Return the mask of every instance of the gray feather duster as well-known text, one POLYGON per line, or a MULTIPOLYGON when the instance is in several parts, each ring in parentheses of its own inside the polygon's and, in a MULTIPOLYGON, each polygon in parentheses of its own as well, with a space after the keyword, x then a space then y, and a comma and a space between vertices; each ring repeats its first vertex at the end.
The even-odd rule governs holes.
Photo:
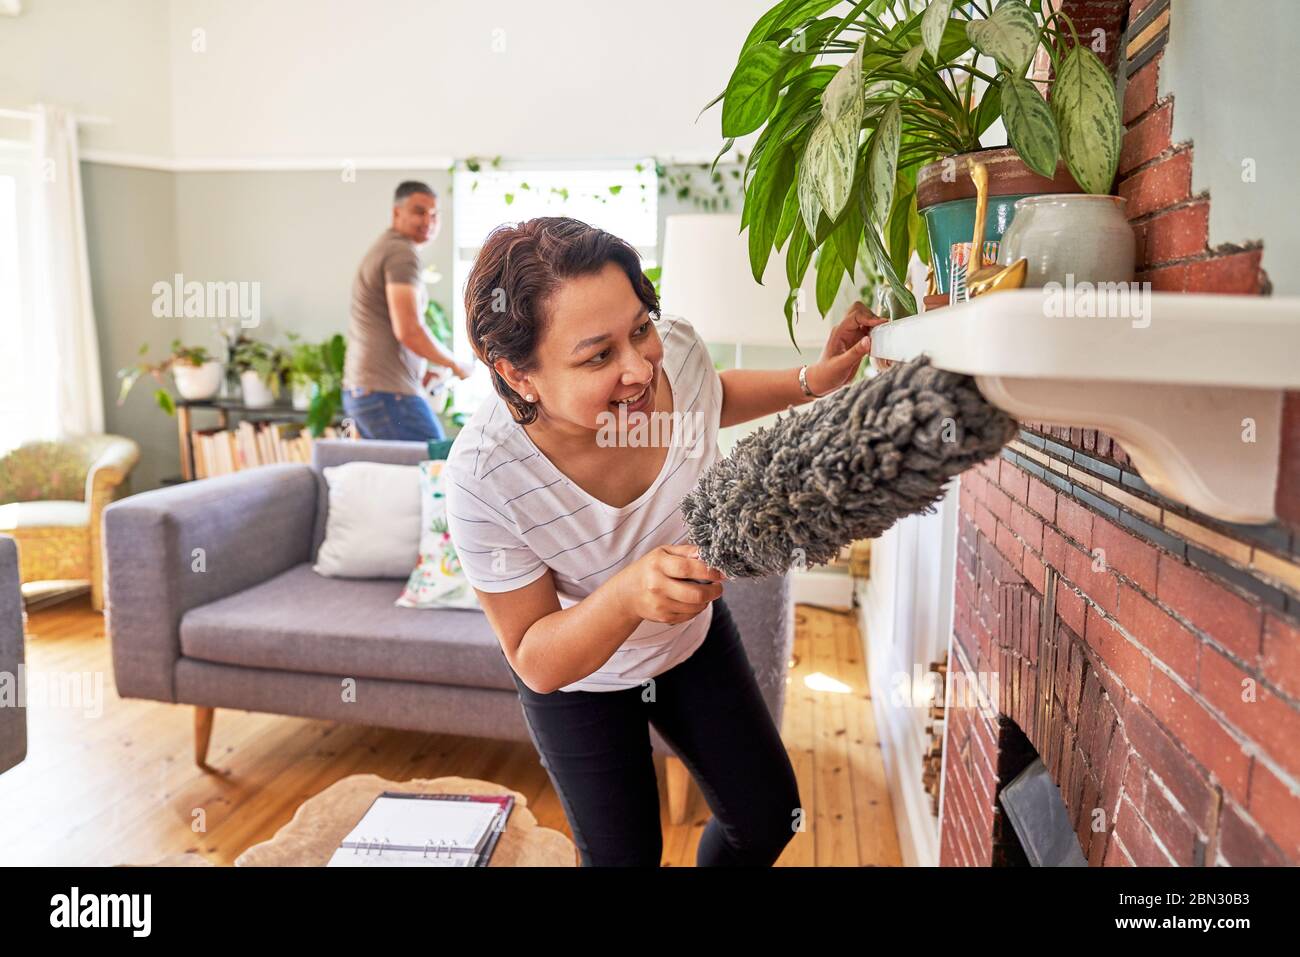
POLYGON ((831 561, 848 542, 877 536, 905 515, 933 512, 948 479, 995 455, 1017 434, 1016 421, 984 400, 971 377, 934 368, 925 355, 845 387, 800 412, 791 411, 736 443, 731 453, 708 469, 681 505, 691 541, 698 546, 701 559, 734 579, 782 573, 797 564, 816 565, 831 561))

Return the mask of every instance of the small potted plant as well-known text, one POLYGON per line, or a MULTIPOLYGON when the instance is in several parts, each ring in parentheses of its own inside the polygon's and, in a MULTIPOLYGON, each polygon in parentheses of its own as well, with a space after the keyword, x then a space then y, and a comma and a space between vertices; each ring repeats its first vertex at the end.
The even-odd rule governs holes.
MULTIPOLYGON (((157 404, 170 415, 175 413, 175 404, 170 393, 163 387, 165 374, 170 371, 179 394, 186 400, 204 400, 215 396, 220 387, 222 379, 222 363, 211 356, 205 346, 185 346, 177 339, 171 342, 171 353, 159 363, 140 362, 117 371, 117 377, 121 382, 117 402, 121 406, 138 380, 146 374, 152 376, 159 385, 155 392, 157 404)), ((150 348, 147 343, 140 347, 138 355, 143 358, 150 348)))
POLYGON ((289 332, 286 337, 291 341, 288 353, 286 378, 291 391, 293 409, 306 412, 310 407, 312 398, 326 371, 322 345, 299 340, 299 335, 289 332))
POLYGON ((975 200, 967 156, 975 152, 992 180, 985 240, 998 239, 1018 199, 1028 194, 1109 193, 1118 163, 1122 126, 1114 82, 1101 60, 1079 37, 1070 17, 1041 0, 881 0, 846 3, 781 0, 752 26, 726 89, 708 107, 722 100, 723 156, 740 136, 762 129, 745 165, 742 228, 747 228, 752 270, 760 282, 773 249, 785 247, 788 287, 798 289, 818 248, 816 299, 825 316, 846 273, 852 277, 859 243, 864 243, 907 313, 916 312, 915 299, 903 282, 912 252, 932 266, 941 293, 946 291, 949 249, 973 236, 975 200), (1053 73, 1046 98, 1027 72, 1040 52, 1050 58, 1053 73), (1000 118, 1007 132, 1008 147, 985 151, 980 137, 1000 118), (823 56, 848 58, 839 64, 818 62, 823 56))
POLYGON ((342 408, 342 387, 346 342, 343 334, 334 334, 331 338, 315 347, 320 359, 320 372, 315 382, 308 409, 306 424, 311 434, 318 437, 333 423, 335 417, 342 408))
POLYGON ((273 405, 280 395, 282 379, 287 368, 287 353, 281 348, 262 341, 243 337, 236 345, 233 357, 233 365, 239 374, 244 404, 251 408, 263 408, 273 405))

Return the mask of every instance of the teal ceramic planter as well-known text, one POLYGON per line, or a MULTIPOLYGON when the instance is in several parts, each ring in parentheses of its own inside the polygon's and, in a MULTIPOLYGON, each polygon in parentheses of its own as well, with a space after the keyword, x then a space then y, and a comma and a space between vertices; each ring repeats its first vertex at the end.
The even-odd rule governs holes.
MULTIPOLYGON (((974 231, 976 202, 973 197, 936 204, 923 210, 928 232, 932 264, 939 293, 948 295, 951 266, 951 248, 954 244, 970 242, 974 231)), ((999 242, 1014 218, 1016 202, 1027 194, 988 197, 984 242, 999 242)))

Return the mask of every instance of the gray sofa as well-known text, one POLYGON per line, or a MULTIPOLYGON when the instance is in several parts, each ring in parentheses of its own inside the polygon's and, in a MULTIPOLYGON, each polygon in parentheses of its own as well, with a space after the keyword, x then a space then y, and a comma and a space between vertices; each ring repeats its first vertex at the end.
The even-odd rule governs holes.
MULTIPOLYGON (((8 680, 16 682, 19 667, 24 661, 24 627, 17 545, 13 537, 0 535, 0 675, 8 674, 14 677, 8 680)), ((0 703, 0 772, 4 772, 21 762, 26 757, 27 743, 26 709, 21 701, 17 707, 7 707, 0 703)))
MULTIPOLYGON (((107 605, 106 625, 119 695, 196 705, 196 761, 204 765, 213 708, 221 707, 501 740, 531 741, 502 649, 481 610, 410 610, 393 605, 404 583, 401 579, 350 580, 320 577, 311 566, 324 534, 328 495, 321 469, 356 459, 411 465, 426 457, 424 442, 321 440, 314 443, 313 464, 277 464, 141 493, 113 503, 104 512, 107 605), (355 695, 345 695, 344 679, 355 679, 355 695)), ((726 582, 723 596, 734 615, 769 708, 779 726, 784 704, 786 667, 793 645, 793 619, 788 576, 726 582)), ((681 767, 669 762, 672 813, 680 815, 681 767)), ((673 753, 652 727, 652 743, 657 753, 673 753)))

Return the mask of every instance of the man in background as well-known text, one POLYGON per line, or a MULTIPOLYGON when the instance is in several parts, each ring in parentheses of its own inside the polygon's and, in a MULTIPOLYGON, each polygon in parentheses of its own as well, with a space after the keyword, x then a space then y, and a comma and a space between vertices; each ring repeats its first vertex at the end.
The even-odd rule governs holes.
POLYGON ((446 368, 462 379, 470 375, 471 365, 461 363, 432 337, 422 317, 428 304, 417 249, 435 237, 440 227, 437 196, 431 187, 419 181, 400 182, 394 194, 391 226, 380 235, 363 258, 353 284, 343 383, 344 414, 353 420, 361 436, 368 439, 445 440, 445 429, 432 411, 425 388, 435 374, 432 368, 421 377, 421 359, 433 366, 446 368))

